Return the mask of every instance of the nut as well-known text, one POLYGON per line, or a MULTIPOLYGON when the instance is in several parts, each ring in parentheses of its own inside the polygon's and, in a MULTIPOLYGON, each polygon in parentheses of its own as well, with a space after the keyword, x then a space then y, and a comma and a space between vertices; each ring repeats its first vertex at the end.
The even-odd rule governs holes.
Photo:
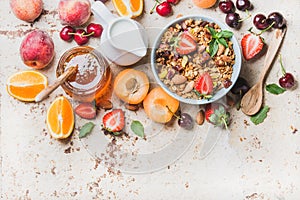
POLYGON ((200 110, 197 114, 196 118, 196 122, 198 125, 202 125, 204 123, 205 115, 204 111, 202 110, 200 110))
POLYGON ((97 107, 99 107, 103 109, 108 110, 113 108, 113 105, 111 101, 109 100, 100 100, 96 102, 97 107))
POLYGON ((183 93, 187 93, 191 91, 192 91, 192 90, 194 87, 194 81, 190 81, 185 87, 183 91, 183 93))
POLYGON ((178 85, 176 84, 181 84, 186 82, 187 80, 188 79, 184 76, 177 74, 171 79, 173 80, 171 80, 174 84, 178 85))
POLYGON ((125 108, 131 111, 137 111, 139 109, 139 105, 137 104, 125 104, 125 108))
POLYGON ((222 53, 223 55, 224 49, 225 51, 225 46, 221 45, 223 44, 218 44, 218 50, 217 54, 219 57, 222 53))

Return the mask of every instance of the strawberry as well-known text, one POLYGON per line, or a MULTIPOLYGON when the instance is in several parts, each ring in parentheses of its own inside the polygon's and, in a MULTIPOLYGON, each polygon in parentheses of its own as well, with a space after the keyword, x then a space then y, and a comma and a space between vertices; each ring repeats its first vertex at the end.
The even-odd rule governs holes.
POLYGON ((253 58, 261 52, 264 46, 263 38, 258 34, 251 33, 247 33, 249 34, 244 35, 241 41, 241 45, 244 58, 247 60, 249 60, 253 58))
POLYGON ((102 121, 103 121, 103 123, 104 129, 110 132, 115 133, 120 131, 124 128, 125 124, 125 120, 124 113, 121 109, 115 109, 105 114, 102 121))
POLYGON ((226 111, 225 107, 221 104, 217 103, 209 103, 211 104, 207 104, 205 108, 205 117, 207 121, 215 125, 215 126, 219 126, 221 127, 225 126, 227 130, 230 120, 230 113, 226 111))
POLYGON ((94 104, 92 103, 82 103, 78 105, 75 109, 75 113, 82 118, 87 119, 94 119, 96 116, 96 109, 94 104))
POLYGON ((184 32, 180 34, 177 39, 176 44, 175 43, 177 53, 178 53, 182 55, 186 55, 195 51, 197 47, 197 45, 195 41, 188 32, 184 32))
POLYGON ((197 81, 195 82, 194 89, 196 90, 202 95, 208 95, 212 93, 213 89, 213 82, 211 76, 207 72, 203 74, 197 79, 197 81))

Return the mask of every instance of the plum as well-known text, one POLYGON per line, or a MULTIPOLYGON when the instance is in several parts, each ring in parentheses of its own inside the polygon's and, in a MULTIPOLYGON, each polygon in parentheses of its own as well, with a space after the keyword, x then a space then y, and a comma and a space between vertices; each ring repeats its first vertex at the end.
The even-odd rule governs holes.
POLYGON ((21 20, 28 22, 32 22, 41 15, 43 8, 43 1, 41 0, 10 0, 10 6, 15 16, 21 20))
POLYGON ((62 24, 64 25, 68 25, 77 27, 82 25, 86 23, 89 19, 91 14, 91 5, 89 1, 87 0, 60 0, 58 6, 59 18, 62 24))
POLYGON ((21 44, 20 49, 20 54, 23 61, 26 65, 32 68, 36 69, 40 69, 44 68, 49 65, 52 60, 53 60, 55 52, 54 51, 54 44, 52 39, 45 31, 39 30, 33 30, 26 35, 21 44))

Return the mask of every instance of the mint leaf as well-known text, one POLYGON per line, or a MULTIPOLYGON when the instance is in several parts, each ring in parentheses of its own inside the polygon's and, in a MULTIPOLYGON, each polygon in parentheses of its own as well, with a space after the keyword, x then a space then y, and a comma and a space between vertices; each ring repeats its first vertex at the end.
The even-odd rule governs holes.
POLYGON ((266 85, 266 90, 271 93, 276 95, 284 93, 286 90, 287 89, 282 88, 276 84, 272 83, 274 84, 270 84, 266 85))
POLYGON ((217 40, 212 40, 209 45, 209 53, 212 58, 217 52, 218 50, 218 44, 217 40))
POLYGON ((221 37, 226 38, 231 38, 233 36, 233 32, 226 30, 224 30, 219 33, 221 33, 221 37))
POLYGON ((216 38, 216 35, 217 33, 214 28, 208 26, 207 28, 211 34, 213 38, 216 38))
POLYGON ((219 43, 227 48, 228 46, 228 45, 225 39, 224 38, 220 38, 216 40, 219 42, 217 43, 219 43))
POLYGON ((270 108, 268 106, 264 106, 259 112, 250 118, 251 121, 256 125, 257 125, 263 122, 264 120, 267 116, 267 114, 270 108))
POLYGON ((92 130, 94 128, 95 124, 91 122, 87 122, 89 123, 84 124, 80 130, 79 137, 80 138, 86 137, 92 130))
POLYGON ((141 122, 134 120, 133 122, 132 120, 131 126, 131 130, 138 136, 143 138, 145 137, 144 132, 144 128, 141 122))

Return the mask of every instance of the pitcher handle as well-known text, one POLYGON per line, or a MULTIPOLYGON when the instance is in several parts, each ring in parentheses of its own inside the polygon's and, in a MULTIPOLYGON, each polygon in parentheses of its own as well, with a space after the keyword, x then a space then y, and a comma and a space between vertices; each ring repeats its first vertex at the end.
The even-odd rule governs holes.
POLYGON ((105 5, 105 4, 100 1, 96 1, 91 5, 91 9, 97 19, 101 21, 102 23, 107 24, 108 24, 116 18, 108 9, 105 5))

